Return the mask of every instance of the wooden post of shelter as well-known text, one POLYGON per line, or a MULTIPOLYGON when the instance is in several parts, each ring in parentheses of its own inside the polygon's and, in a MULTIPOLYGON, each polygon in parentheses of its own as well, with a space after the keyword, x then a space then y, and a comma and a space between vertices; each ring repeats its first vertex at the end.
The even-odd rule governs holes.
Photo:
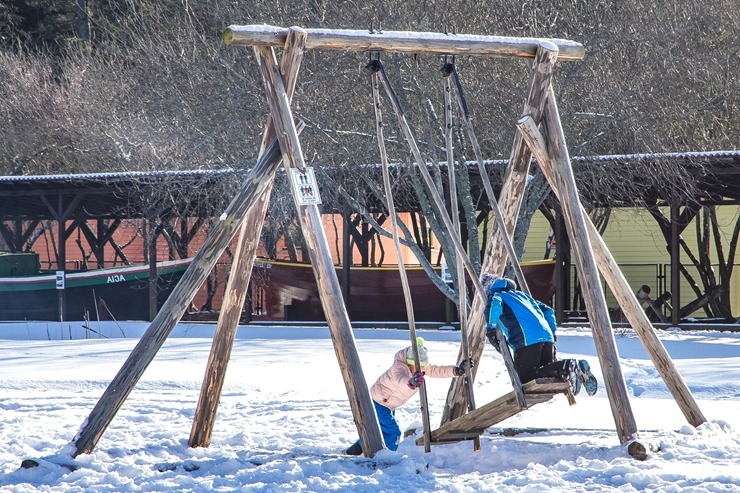
MULTIPOLYGON (((66 241, 72 232, 72 228, 68 229, 66 224, 78 204, 82 198, 82 195, 76 195, 69 204, 65 208, 63 195, 59 193, 56 208, 52 206, 50 201, 42 194, 41 199, 52 213, 57 222, 58 230, 58 246, 57 269, 61 272, 62 282, 65 282, 64 278, 66 275, 66 241)), ((66 320, 66 297, 65 288, 58 289, 58 301, 60 322, 66 320)), ((22 249, 22 245, 19 245, 22 249)))
POLYGON ((556 287, 555 296, 555 308, 557 323, 562 324, 565 320, 565 310, 569 307, 568 300, 570 289, 570 278, 571 272, 570 265, 570 247, 562 215, 558 210, 556 213, 554 235, 557 242, 555 259, 556 263, 555 268, 556 287))
POLYGON ((671 321, 672 325, 677 326, 680 321, 681 296, 680 289, 680 283, 681 279, 680 272, 680 265, 679 218, 681 217, 679 211, 679 204, 673 201, 670 205, 670 254, 671 276, 671 290, 673 306, 674 308, 671 313, 671 321))
POLYGON ((351 303, 350 299, 351 293, 351 271, 353 256, 353 250, 351 240, 350 228, 352 228, 351 213, 347 206, 342 213, 343 223, 342 246, 343 255, 342 256, 342 292, 346 305, 348 313, 351 313, 351 303))
POLYGON ((59 321, 63 323, 66 319, 66 257, 66 216, 62 213, 63 201, 61 193, 58 198, 59 212, 59 216, 57 217, 58 225, 58 234, 59 242, 57 264, 57 287, 58 297, 59 321), (62 284, 60 289, 59 287, 60 275, 62 284))
MULTIPOLYGON (((564 136, 553 91, 550 87, 544 117, 545 136, 540 138, 537 146, 531 145, 530 149, 543 160, 549 156, 554 182, 551 187, 558 195, 572 247, 574 252, 583 293, 600 364, 620 443, 625 443, 632 439, 636 438, 637 428, 628 397, 606 303, 599 276, 595 258, 588 241, 588 233, 576 187, 564 136)), ((530 124, 519 129, 535 135, 536 127, 530 118, 524 117, 520 120, 530 124)), ((532 135, 526 135, 524 140, 533 141, 532 135)))
MULTIPOLYGON (((253 212, 246 218, 241 228, 216 330, 202 385, 189 440, 190 447, 205 447, 209 445, 223 386, 227 368, 247 292, 264 219, 268 209, 273 180, 269 180, 271 185, 265 188, 256 201, 253 212)), ((285 84, 287 101, 290 102, 294 92, 303 55, 306 35, 304 30, 292 29, 288 34, 281 60, 281 72, 285 84)), ((268 116, 259 155, 263 155, 267 145, 276 136, 271 117, 268 116)))
POLYGON ((149 321, 153 321, 157 314, 158 288, 157 265, 157 246, 158 226, 154 217, 150 217, 146 220, 149 226, 149 240, 148 245, 149 267, 148 291, 149 297, 149 321))
MULTIPOLYGON (((504 177, 499 202, 502 207, 502 215, 509 235, 513 235, 531 161, 531 152, 518 132, 515 136, 509 161, 504 177)), ((552 44, 539 42, 536 46, 536 51, 530 76, 528 92, 524 103, 523 114, 531 114, 538 122, 542 114, 555 63, 562 48, 557 44, 558 50, 552 50, 552 44)), ((474 362, 480 360, 485 344, 485 327, 484 316, 485 300, 474 298, 472 304, 468 325, 471 329, 470 352, 474 362)), ((499 231, 495 222, 490 231, 482 267, 483 272, 502 273, 505 266, 506 254, 502 242, 497 240, 504 231, 499 231)), ((467 411, 463 383, 453 380, 448 393, 445 410, 440 424, 446 423, 462 416, 467 411)))
MULTIPOLYGON (((318 208, 316 204, 302 205, 294 187, 291 187, 296 205, 301 226, 307 244, 323 307, 355 420, 365 456, 372 457, 384 446, 376 414, 361 367, 348 314, 341 296, 341 288, 335 272, 327 240, 318 208)), ((258 56, 260 72, 283 156, 286 172, 292 169, 305 170, 305 163, 290 107, 286 100, 285 89, 271 48, 254 47, 258 56)))

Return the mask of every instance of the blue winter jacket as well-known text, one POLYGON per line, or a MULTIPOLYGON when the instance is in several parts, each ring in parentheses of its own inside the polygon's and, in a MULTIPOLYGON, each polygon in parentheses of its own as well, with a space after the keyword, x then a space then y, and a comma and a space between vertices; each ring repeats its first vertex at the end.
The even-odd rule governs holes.
POLYGON ((523 347, 543 342, 555 343, 554 335, 556 330, 556 323, 554 310, 545 304, 520 291, 513 290, 499 291, 492 290, 490 297, 490 308, 487 329, 493 329, 497 325, 501 328, 511 350, 515 351, 523 347))

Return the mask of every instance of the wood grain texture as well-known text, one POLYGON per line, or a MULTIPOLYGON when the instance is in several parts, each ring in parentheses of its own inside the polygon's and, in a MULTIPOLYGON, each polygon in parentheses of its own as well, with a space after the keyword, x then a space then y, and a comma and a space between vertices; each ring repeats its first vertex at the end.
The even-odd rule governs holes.
MULTIPOLYGON (((377 418, 357 350, 349 318, 342 296, 341 288, 335 272, 329 246, 317 205, 300 205, 293 189, 297 213, 308 249, 311 262, 318 287, 323 310, 326 317, 338 362, 346 388, 349 401, 365 455, 371 457, 384 447, 377 418)), ((256 47, 255 52, 260 60, 259 68, 286 169, 305 169, 305 162, 290 106, 286 96, 286 91, 272 49, 256 47)))
MULTIPOLYGON (((632 327, 635 331, 655 366, 688 422, 693 426, 698 426, 707 421, 674 363, 659 338, 642 307, 600 234, 589 218, 585 210, 581 206, 581 213, 584 218, 591 249, 594 255, 598 268, 632 327)), ((520 120, 519 125, 525 137, 533 149, 539 149, 536 159, 544 165, 540 167, 549 181, 555 182, 554 169, 545 150, 546 145, 544 137, 539 133, 530 118, 525 117, 520 120)), ((618 365, 618 361, 612 363, 618 365)))
MULTIPOLYGON (((562 39, 515 37, 398 31, 371 32, 363 30, 329 29, 305 28, 308 35, 306 49, 354 51, 375 51, 415 53, 450 54, 534 58, 538 47, 542 41, 548 41, 556 45, 560 52, 559 59, 568 61, 581 60, 585 55, 585 50, 582 44, 574 41, 562 39)), ((226 28, 223 34, 223 41, 228 45, 265 46, 283 46, 288 28, 265 25, 231 25, 226 28)))
MULTIPOLYGON (((190 447, 205 447, 209 445, 229 361, 234 341, 247 293, 264 219, 268 209, 274 176, 274 172, 272 177, 241 227, 218 321, 190 434, 189 443, 190 447)), ((281 65, 281 71, 286 89, 287 98, 290 103, 296 83, 303 55, 306 35, 304 31, 291 31, 287 37, 281 65)), ((263 137, 263 143, 275 138, 274 126, 268 117, 263 137)))
POLYGON ((512 391, 485 405, 480 407, 453 421, 444 424, 432 432, 431 439, 433 443, 473 439, 483 433, 486 429, 511 417, 534 405, 548 401, 556 395, 567 393, 571 386, 566 382, 561 382, 554 379, 540 379, 526 383, 523 387, 525 401, 525 407, 520 406, 516 393, 512 391))
POLYGON ((73 441, 75 448, 74 456, 92 451, 108 426, 191 302, 197 291, 202 285, 247 215, 270 182, 268 179, 280 163, 280 156, 277 143, 273 142, 248 176, 241 188, 213 228, 182 278, 160 310, 123 365, 93 409, 73 441))
POLYGON ((577 268, 605 385, 608 396, 620 443, 625 443, 636 436, 637 427, 626 390, 604 294, 602 290, 595 258, 588 239, 588 233, 576 187, 552 90, 550 89, 544 117, 544 128, 546 132, 543 136, 530 118, 524 117, 517 122, 520 132, 527 141, 538 160, 560 202, 567 231, 577 268))

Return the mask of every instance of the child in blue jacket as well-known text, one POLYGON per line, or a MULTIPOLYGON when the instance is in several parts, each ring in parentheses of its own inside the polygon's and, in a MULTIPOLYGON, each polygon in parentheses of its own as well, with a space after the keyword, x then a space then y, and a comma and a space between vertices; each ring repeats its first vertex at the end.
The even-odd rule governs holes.
POLYGON ((598 386, 587 361, 571 359, 557 360, 555 342, 556 323, 554 310, 547 305, 516 289, 514 281, 485 273, 481 280, 488 293, 488 302, 486 310, 487 324, 486 336, 495 348, 499 349, 495 328, 499 326, 513 354, 515 367, 522 384, 537 378, 553 377, 570 382, 575 394, 579 393, 582 383, 586 388, 588 395, 595 395, 598 386))

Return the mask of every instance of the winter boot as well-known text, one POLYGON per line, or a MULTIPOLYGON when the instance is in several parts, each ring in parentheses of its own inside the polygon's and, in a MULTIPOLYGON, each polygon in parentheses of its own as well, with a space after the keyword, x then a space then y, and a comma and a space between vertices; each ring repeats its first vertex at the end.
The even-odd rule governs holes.
POLYGON ((579 360, 578 365, 580 372, 580 376, 587 393, 590 397, 596 394, 598 388, 598 384, 596 379, 590 370, 590 364, 585 360, 579 360))
POLYGON ((574 359, 563 360, 563 368, 558 372, 561 379, 566 382, 569 382, 574 395, 578 395, 581 389, 582 382, 577 361, 574 359))
POLYGON ((363 451, 362 447, 359 441, 358 441, 348 448, 345 452, 347 455, 356 456, 362 455, 363 451))

